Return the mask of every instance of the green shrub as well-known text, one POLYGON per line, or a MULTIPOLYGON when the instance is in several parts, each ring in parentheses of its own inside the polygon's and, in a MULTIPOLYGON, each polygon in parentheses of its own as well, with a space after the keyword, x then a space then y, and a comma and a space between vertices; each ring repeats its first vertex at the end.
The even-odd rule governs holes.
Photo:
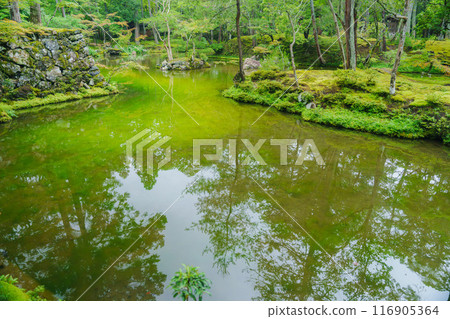
POLYGON ((249 82, 245 81, 247 82, 242 82, 237 84, 237 87, 241 88, 243 90, 248 91, 252 91, 254 88, 253 84, 250 82, 249 82))
POLYGON ((367 88, 374 85, 375 83, 374 79, 375 75, 372 71, 368 72, 357 71, 349 70, 336 70, 333 75, 335 78, 335 84, 342 88, 347 88, 357 90, 367 90, 367 88))
POLYGON ((213 43, 212 45, 211 43, 211 48, 214 50, 215 54, 220 54, 222 53, 224 49, 224 45, 221 43, 213 43))
POLYGON ((298 113, 297 108, 300 110, 300 107, 294 103, 287 101, 282 100, 278 100, 273 105, 277 110, 282 111, 286 111, 290 113, 298 113))
POLYGON ((365 99, 360 96, 357 96, 347 95, 343 101, 342 102, 344 106, 352 110, 362 112, 371 113, 375 114, 385 112, 387 108, 385 104, 383 102, 379 101, 374 101, 365 99))
POLYGON ((276 81, 267 80, 263 80, 263 81, 258 82, 256 91, 259 93, 273 93, 280 92, 284 91, 284 87, 280 82, 276 81))
POLYGON ((422 129, 418 120, 410 119, 385 119, 366 114, 338 108, 336 109, 323 109, 317 108, 302 111, 302 116, 305 120, 332 126, 341 127, 361 131, 369 132, 374 134, 405 138, 421 138, 426 135, 424 130, 422 129))
POLYGON ((195 267, 183 265, 185 271, 183 272, 181 268, 170 281, 170 287, 174 290, 173 296, 175 299, 179 295, 183 301, 188 301, 190 297, 193 300, 197 301, 202 301, 203 295, 205 293, 211 295, 208 291, 211 287, 211 281, 207 279, 204 273, 198 271, 198 267, 195 267))
POLYGON ((420 123, 423 128, 426 129, 429 137, 438 139, 442 140, 446 144, 450 144, 450 120, 448 114, 443 116, 437 111, 432 112, 428 112, 420 117, 420 123))
POLYGON ((239 88, 235 87, 231 87, 223 92, 223 96, 227 98, 231 98, 239 102, 250 103, 256 103, 254 97, 247 92, 246 92, 239 88))
POLYGON ((442 101, 442 97, 439 93, 435 92, 434 93, 427 95, 426 98, 427 105, 434 108, 440 108, 444 107, 445 104, 443 100, 442 101))
POLYGON ((277 78, 278 76, 277 72, 272 70, 266 71, 268 70, 259 70, 252 73, 251 72, 250 78, 253 82, 264 80, 273 80, 277 78))

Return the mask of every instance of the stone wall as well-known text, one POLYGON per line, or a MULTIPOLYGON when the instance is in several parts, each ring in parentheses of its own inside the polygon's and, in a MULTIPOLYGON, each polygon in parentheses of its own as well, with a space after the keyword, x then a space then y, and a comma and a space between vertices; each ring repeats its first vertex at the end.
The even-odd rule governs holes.
POLYGON ((0 38, 0 100, 17 100, 35 97, 44 97, 50 94, 57 93, 76 92, 81 88, 103 87, 107 85, 104 79, 89 52, 84 36, 79 30, 35 30, 26 34, 16 35, 6 40, 0 38))

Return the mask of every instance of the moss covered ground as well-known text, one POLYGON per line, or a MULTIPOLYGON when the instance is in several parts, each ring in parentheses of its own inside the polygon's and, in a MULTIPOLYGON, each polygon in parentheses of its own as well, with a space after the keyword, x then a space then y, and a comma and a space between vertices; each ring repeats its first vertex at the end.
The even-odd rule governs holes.
POLYGON ((448 77, 435 75, 431 77, 425 76, 408 77, 400 74, 397 81, 397 93, 391 97, 389 90, 390 75, 384 70, 380 69, 367 70, 347 71, 341 70, 333 71, 321 70, 297 71, 299 86, 295 86, 292 72, 271 70, 262 70, 254 72, 248 77, 246 82, 238 84, 223 92, 223 96, 242 102, 272 106, 280 111, 301 115, 304 120, 331 126, 339 127, 394 137, 407 138, 430 138, 442 140, 446 143, 450 143, 450 134, 449 109, 450 93, 448 89, 450 82, 448 77))
POLYGON ((27 294, 21 289, 9 283, 0 281, 0 301, 30 301, 31 299, 29 295, 27 294))
POLYGON ((35 98, 27 100, 18 101, 14 101, 7 103, 0 103, 0 123, 9 121, 16 116, 16 110, 22 110, 45 105, 65 102, 84 99, 85 98, 92 98, 104 96, 118 93, 118 89, 112 86, 108 86, 110 87, 102 88, 82 89, 76 93, 65 93, 67 94, 60 93, 49 95, 43 98, 35 98))

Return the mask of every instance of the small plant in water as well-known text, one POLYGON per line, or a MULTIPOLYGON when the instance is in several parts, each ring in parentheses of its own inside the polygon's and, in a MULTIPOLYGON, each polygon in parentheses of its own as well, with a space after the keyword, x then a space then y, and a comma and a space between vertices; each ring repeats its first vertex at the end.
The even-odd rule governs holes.
POLYGON ((191 298, 196 301, 202 301, 202 297, 204 293, 210 294, 207 290, 211 288, 211 281, 207 279, 204 273, 198 271, 198 267, 187 266, 183 264, 184 270, 180 269, 171 280, 170 285, 174 292, 172 297, 176 298, 179 294, 183 301, 187 301, 191 298))

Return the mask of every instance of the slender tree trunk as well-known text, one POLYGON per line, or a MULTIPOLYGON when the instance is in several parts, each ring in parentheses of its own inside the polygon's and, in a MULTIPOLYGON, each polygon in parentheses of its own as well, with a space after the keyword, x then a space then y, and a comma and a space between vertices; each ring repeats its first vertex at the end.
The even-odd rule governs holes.
POLYGON ((337 18, 332 2, 332 0, 328 0, 329 5, 330 7, 334 22, 336 32, 340 49, 342 59, 343 63, 343 67, 345 70, 347 66, 346 63, 346 59, 345 50, 342 41, 340 33, 340 30, 337 18))
POLYGON ((30 21, 35 24, 40 25, 41 25, 42 22, 41 17, 41 10, 40 3, 36 2, 30 5, 30 21))
POLYGON ((346 58, 347 56, 346 65, 346 69, 350 69, 350 47, 351 19, 350 17, 351 13, 351 1, 353 0, 345 0, 344 15, 344 25, 346 40, 346 58))
MULTIPOLYGON (((382 36, 382 40, 381 51, 383 52, 387 51, 386 33, 386 32, 388 29, 389 28, 385 28, 385 30, 382 36)), ((382 11, 382 15, 383 25, 384 23, 387 27, 386 15, 385 11, 382 11)))
POLYGON ((170 27, 169 22, 170 21, 166 20, 167 32, 167 49, 168 57, 169 61, 173 60, 173 55, 171 45, 171 31, 170 27))
MULTIPOLYGON (((153 23, 152 29, 154 40, 156 44, 160 44, 159 43, 158 37, 155 25, 153 23)), ((149 14, 150 18, 153 17, 152 11, 151 8, 151 0, 148 0, 148 6, 149 14)))
POLYGON ((241 14, 240 7, 240 0, 236 0, 237 13, 236 16, 236 27, 237 37, 239 56, 239 70, 235 77, 234 78, 235 82, 241 82, 245 81, 245 75, 243 69, 243 59, 242 44, 241 40, 240 23, 240 18, 241 14))
MULTIPOLYGON (((406 34, 409 35, 411 34, 411 23, 413 10, 410 10, 408 14, 408 18, 406 22, 405 29, 406 27, 405 31, 406 29, 406 34)), ((415 1, 413 0, 411 0, 412 4, 410 5, 414 6, 415 1)))
POLYGON ((296 32, 295 27, 290 14, 288 10, 287 13, 291 27, 293 38, 293 40, 290 45, 290 49, 291 63, 294 77, 295 81, 295 87, 297 88, 299 87, 298 80, 296 72, 295 60, 294 53, 294 46, 296 42, 296 32))
POLYGON ((10 8, 10 16, 13 21, 20 23, 22 22, 21 19, 19 5, 18 1, 11 1, 9 2, 10 8))
POLYGON ((355 35, 355 29, 354 31, 355 24, 354 18, 355 4, 355 0, 346 0, 345 7, 345 21, 347 52, 347 69, 351 69, 356 70, 356 56, 355 35))
POLYGON ((322 55, 322 54, 319 43, 317 26, 316 24, 316 20, 314 4, 314 0, 310 0, 311 12, 312 23, 313 29, 314 38, 315 40, 317 53, 321 64, 325 64, 325 61, 322 55))
POLYGON ((140 30, 138 18, 138 12, 136 9, 135 16, 135 43, 138 44, 139 44, 140 30))
POLYGON ((358 45, 357 41, 358 37, 357 33, 358 27, 357 7, 357 0, 353 0, 353 9, 352 7, 353 17, 352 23, 353 27, 352 28, 354 36, 354 62, 355 68, 356 70, 356 65, 358 50, 357 52, 358 45))
POLYGON ((416 25, 417 7, 417 1, 414 1, 412 15, 411 20, 412 37, 416 38, 416 31, 415 29, 416 25))
POLYGON ((218 42, 221 43, 222 41, 222 25, 219 26, 218 35, 218 42))
POLYGON ((407 22, 409 14, 412 9, 412 0, 405 0, 405 4, 404 17, 401 18, 400 23, 401 27, 400 30, 400 38, 396 57, 391 75, 390 88, 390 94, 393 95, 396 93, 396 81, 397 73, 400 62, 401 56, 403 52, 406 35, 407 22))

